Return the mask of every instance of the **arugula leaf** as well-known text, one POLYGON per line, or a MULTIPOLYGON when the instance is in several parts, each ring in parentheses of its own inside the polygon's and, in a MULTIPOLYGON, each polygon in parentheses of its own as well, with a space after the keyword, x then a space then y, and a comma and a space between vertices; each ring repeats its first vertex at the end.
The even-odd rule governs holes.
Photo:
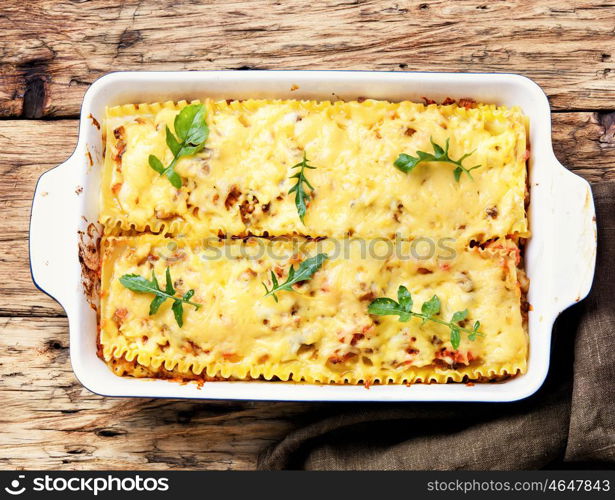
POLYGON ((175 295, 175 289, 174 289, 170 273, 170 269, 168 266, 166 269, 166 281, 165 290, 167 294, 171 295, 175 295))
MULTIPOLYGON (((158 295, 151 301, 150 306, 149 315, 153 315, 156 314, 160 307, 167 299, 165 296, 158 295)), ((159 285, 157 279, 153 270, 152 271, 152 282, 151 282, 156 289, 159 289, 159 285)), ((126 286, 122 280, 126 275, 120 278, 120 282, 125 286, 126 286)))
POLYGON ((191 289, 184 294, 181 301, 177 300, 173 303, 172 308, 176 321, 181 328, 183 325, 183 302, 190 303, 189 300, 194 294, 194 290, 191 289))
POLYGON ((395 301, 389 298, 377 298, 370 303, 368 307, 368 313, 376 315, 399 315, 399 322, 406 322, 410 320, 411 316, 411 310, 413 302, 410 294, 406 287, 400 286, 398 289, 398 302, 395 301))
POLYGON ((460 329, 458 326, 452 325, 450 328, 450 341, 452 346, 455 351, 459 348, 461 339, 460 329))
POLYGON ((471 340, 475 340, 477 335, 481 335, 480 334, 478 331, 480 327, 480 321, 476 321, 473 326, 472 332, 469 334, 468 338, 471 340))
POLYGON ((399 304, 403 307, 405 312, 410 312, 413 305, 413 301, 410 293, 405 286, 400 286, 398 289, 398 298, 399 304))
MULTIPOLYGON (((457 350, 460 344, 461 336, 459 323, 467 318, 469 312, 467 308, 461 311, 456 311, 451 318, 450 322, 451 336, 450 338, 453 349, 457 350)), ((476 330, 468 334, 468 340, 475 340, 478 328, 477 326, 476 330)), ((481 324, 477 321, 478 325, 481 324)))
POLYGON ((174 122, 174 127, 177 138, 173 134, 167 125, 166 130, 166 143, 173 154, 173 158, 170 164, 166 168, 160 159, 154 155, 150 155, 148 159, 150 167, 160 174, 166 176, 174 187, 178 189, 182 187, 182 180, 175 170, 176 164, 180 158, 194 155, 203 149, 209 133, 209 130, 205 120, 205 107, 201 104, 193 104, 183 108, 176 116, 174 122))
POLYGON ((181 297, 176 297, 171 276, 169 267, 166 268, 166 282, 164 292, 160 287, 154 272, 152 270, 152 279, 150 281, 143 277, 135 274, 126 274, 119 278, 120 283, 127 288, 134 292, 155 294, 155 296, 150 305, 149 315, 155 315, 162 304, 168 299, 173 300, 172 309, 174 313, 176 321, 180 328, 183 326, 183 302, 192 305, 197 311, 201 306, 201 304, 191 302, 190 299, 194 294, 194 290, 190 290, 181 297))
POLYGON ((182 302, 180 301, 175 301, 172 305, 172 310, 174 314, 177 323, 180 328, 183 326, 183 309, 182 302))
POLYGON ((376 315, 395 315, 399 316, 399 321, 404 322, 409 321, 410 317, 409 308, 393 300, 394 299, 383 297, 385 298, 377 298, 370 303, 368 307, 368 313, 376 315))
POLYGON ((468 315, 468 309, 466 309, 462 311, 458 311, 454 313, 451 319, 451 322, 457 323, 466 319, 468 315))
POLYGON ((398 291, 398 302, 390 298, 384 297, 375 299, 368 305, 368 313, 375 315, 398 315, 400 323, 409 321, 411 317, 415 317, 421 320, 423 324, 429 321, 443 325, 449 328, 450 332, 450 341, 454 350, 459 349, 461 338, 461 332, 468 334, 468 339, 474 341, 477 335, 483 335, 479 330, 480 326, 480 322, 476 321, 473 326, 472 330, 461 327, 458 323, 468 318, 467 317, 469 313, 467 309, 455 312, 452 316, 450 321, 444 321, 436 317, 440 313, 441 307, 441 300, 435 295, 429 300, 422 304, 420 313, 411 311, 413 303, 411 295, 405 286, 399 286, 398 291))
POLYGON ((424 303, 421 308, 421 312, 427 316, 431 317, 439 313, 441 308, 441 304, 439 299, 435 294, 431 299, 424 303))
POLYGON ((173 134, 168 126, 166 126, 166 141, 167 145, 173 154, 174 156, 178 155, 182 147, 180 143, 173 134))
POLYGON ((454 160, 449 157, 449 144, 450 138, 447 139, 444 148, 433 141, 433 138, 429 139, 435 153, 429 153, 421 151, 416 152, 416 158, 405 153, 400 153, 394 164, 398 169, 405 173, 409 173, 419 164, 423 162, 442 162, 452 164, 456 166, 453 172, 455 181, 459 182, 462 173, 465 173, 472 179, 471 171, 482 166, 480 165, 474 166, 468 169, 461 164, 464 160, 476 151, 473 151, 464 155, 457 160, 454 160))
POLYGON ((271 277, 272 285, 271 289, 268 288, 265 282, 262 283, 266 292, 265 296, 272 295, 275 301, 278 302, 277 292, 282 291, 293 291, 292 285, 310 279, 320 268, 326 259, 328 259, 328 255, 324 253, 320 253, 315 256, 305 260, 299 266, 295 272, 294 265, 291 265, 286 281, 280 284, 277 279, 275 273, 271 270, 271 277))
POLYGON ((315 190, 305 176, 305 169, 317 169, 309 164, 304 150, 303 156, 303 160, 292 167, 290 169, 300 168, 300 170, 289 178, 298 180, 295 185, 289 190, 288 194, 295 193, 295 203, 299 217, 302 223, 304 223, 304 219, 307 209, 307 205, 310 200, 310 195, 305 190, 303 185, 305 184, 311 191, 315 190))
POLYGON ((156 171, 161 174, 163 174, 165 169, 163 164, 161 162, 156 156, 152 155, 150 155, 148 160, 149 162, 150 167, 154 169, 156 171))

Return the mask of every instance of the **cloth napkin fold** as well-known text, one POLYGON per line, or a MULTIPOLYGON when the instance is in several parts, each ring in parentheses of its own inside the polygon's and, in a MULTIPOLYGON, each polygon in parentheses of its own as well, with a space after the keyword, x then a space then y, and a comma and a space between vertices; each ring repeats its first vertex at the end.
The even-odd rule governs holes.
MULTIPOLYGON (((478 404, 410 403, 384 404, 337 404, 321 406, 305 418, 313 422, 291 433, 278 444, 262 452, 257 463, 260 469, 359 470, 507 470, 554 468, 615 468, 615 182, 593 185, 598 225, 598 250, 596 274, 590 297, 561 314, 554 328, 551 369, 545 384, 534 396, 521 401, 507 404, 483 403, 478 404)), ((570 273, 575 273, 575 262, 570 262, 570 273)))

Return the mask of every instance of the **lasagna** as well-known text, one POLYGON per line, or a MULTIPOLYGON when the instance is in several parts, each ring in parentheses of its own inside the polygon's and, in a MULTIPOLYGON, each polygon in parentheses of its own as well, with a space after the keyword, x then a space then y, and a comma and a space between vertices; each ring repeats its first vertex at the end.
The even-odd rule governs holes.
POLYGON ((530 236, 527 218, 527 119, 519 109, 472 103, 425 104, 371 100, 327 102, 288 100, 203 100, 108 107, 104 126, 105 154, 101 186, 102 262, 98 354, 118 375, 193 380, 276 380, 311 383, 378 384, 442 383, 498 380, 526 372, 528 351, 525 293, 528 287, 522 264, 522 243, 530 236), (208 132, 191 136, 182 120, 190 107, 195 124, 203 115, 208 132))
POLYGON ((184 181, 179 190, 149 167, 148 158, 151 153, 170 162, 173 155, 165 143, 165 128, 173 126, 174 118, 185 102, 115 107, 107 110, 107 152, 103 171, 101 220, 108 229, 164 231, 172 234, 246 236, 277 236, 296 235, 342 238, 350 234, 365 238, 390 238, 447 237, 469 241, 510 235, 528 237, 528 228, 524 205, 526 186, 526 119, 520 111, 483 105, 468 109, 454 105, 440 106, 367 100, 360 102, 269 101, 257 100, 222 102, 208 100, 204 103, 210 132, 204 149, 195 155, 179 159, 176 169, 184 181), (443 145, 448 139, 452 158, 473 152, 466 161, 481 165, 472 182, 456 183, 449 169, 425 163, 409 176, 391 166, 399 153, 430 149, 430 140, 443 145), (290 170, 305 152, 315 169, 309 174, 315 192, 303 222, 298 219, 291 190, 290 170))

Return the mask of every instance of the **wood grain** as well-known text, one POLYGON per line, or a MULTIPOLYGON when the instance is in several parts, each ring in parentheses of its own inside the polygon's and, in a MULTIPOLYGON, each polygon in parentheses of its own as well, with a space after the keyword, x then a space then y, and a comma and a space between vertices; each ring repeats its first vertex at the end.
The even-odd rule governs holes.
POLYGON ((596 183, 615 179, 615 112, 598 112, 590 113, 584 112, 582 113, 558 113, 552 114, 552 135, 553 147, 555 154, 562 164, 579 175, 586 178, 589 182, 596 183))
POLYGON ((69 360, 66 318, 13 318, 0 318, 0 398, 4 407, 11 410, 0 412, 0 424, 3 430, 0 440, 0 467, 4 469, 157 469, 179 468, 232 469, 254 469, 257 454, 263 447, 279 439, 293 427, 306 421, 310 412, 315 413, 324 405, 292 403, 204 402, 169 400, 102 398, 84 389, 73 375, 69 360))
POLYGON ((308 3, 297 0, 230 0, 223 2, 195 2, 191 0, 109 0, 81 1, 29 0, 25 9, 23 0, 3 0, 0 16, 0 117, 76 116, 88 85, 106 72, 124 70, 275 69, 344 69, 444 71, 517 72, 536 80, 546 91, 555 110, 612 109, 615 86, 615 6, 595 0, 516 0, 512 1, 448 0, 409 1, 395 0, 332 0, 308 3))
POLYGON ((254 468, 257 452, 295 427, 335 410, 335 406, 318 404, 214 402, 102 398, 83 389, 72 373, 69 360, 67 323, 62 307, 33 287, 28 264, 28 228, 32 194, 39 175, 68 158, 76 145, 79 109, 84 92, 92 81, 111 70, 275 69, 344 69, 519 72, 536 80, 547 93, 553 107, 553 148, 562 164, 594 183, 615 179, 615 5, 594 0, 515 0, 509 1, 447 0, 331 0, 309 3, 296 0, 228 0, 224 2, 197 2, 193 0, 66 0, 3 0, 0 10, 0 118, 0 206, 3 228, 0 238, 0 390, 4 410, 0 414, 0 467, 7 469, 85 469, 254 468))
POLYGON ((74 149, 77 141, 78 120, 63 120, 47 122, 24 121, 0 121, 0 142, 2 146, 2 153, 0 157, 0 204, 2 216, 3 230, 0 236, 0 316, 56 316, 65 314, 59 304, 36 289, 31 280, 28 255, 28 238, 30 211, 36 182, 41 174, 67 159, 74 149))

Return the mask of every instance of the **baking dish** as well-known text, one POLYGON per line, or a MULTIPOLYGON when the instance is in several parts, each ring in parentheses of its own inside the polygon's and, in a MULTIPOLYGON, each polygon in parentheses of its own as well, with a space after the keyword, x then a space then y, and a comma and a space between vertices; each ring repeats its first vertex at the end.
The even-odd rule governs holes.
POLYGON ((558 313, 587 296, 593 278, 596 248, 595 215, 591 191, 587 182, 564 168, 554 156, 551 144, 551 125, 549 104, 542 90, 530 80, 519 75, 328 71, 258 71, 244 72, 204 71, 200 72, 130 72, 109 74, 96 81, 87 92, 82 106, 79 139, 75 152, 66 162, 42 175, 34 193, 30 231, 30 255, 33 280, 39 288, 57 300, 65 309, 69 320, 71 361, 76 375, 83 385, 95 393, 112 396, 171 397, 210 399, 368 401, 513 401, 533 394, 545 379, 549 366, 551 331, 558 313), (480 102, 520 106, 530 119, 530 225, 533 235, 526 249, 526 270, 531 282, 528 299, 533 308, 529 314, 530 355, 527 373, 504 382, 492 384, 442 384, 402 386, 371 386, 316 385, 263 381, 207 382, 202 387, 162 380, 122 378, 113 374, 96 355, 96 315, 85 292, 78 246, 89 225, 98 219, 99 189, 103 147, 99 123, 104 116, 105 106, 116 104, 204 98, 236 98, 355 99, 359 97, 393 100, 420 100, 424 96, 440 101, 446 98, 472 98, 480 102))

